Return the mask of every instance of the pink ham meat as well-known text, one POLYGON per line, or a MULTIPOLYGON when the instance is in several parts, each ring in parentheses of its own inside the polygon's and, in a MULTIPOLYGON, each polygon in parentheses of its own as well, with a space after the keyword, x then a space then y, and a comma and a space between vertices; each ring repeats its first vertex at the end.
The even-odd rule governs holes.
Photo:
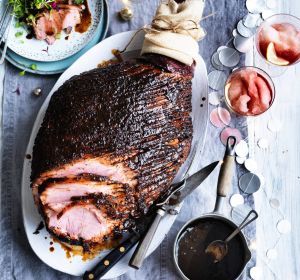
POLYGON ((127 184, 123 184, 111 181, 107 178, 93 175, 82 175, 71 179, 70 178, 48 179, 39 187, 39 193, 35 195, 35 200, 39 202, 50 232, 60 232, 66 240, 85 240, 89 243, 99 243, 107 236, 123 230, 123 225, 117 225, 119 219, 126 220, 134 210, 133 191, 127 184))
POLYGON ((76 25, 81 23, 81 8, 75 5, 71 5, 59 4, 59 9, 57 10, 54 9, 50 11, 45 11, 39 15, 36 21, 33 26, 34 31, 35 35, 38 40, 46 40, 49 44, 53 44, 55 41, 56 35, 59 34, 64 30, 68 30, 73 29, 76 25))

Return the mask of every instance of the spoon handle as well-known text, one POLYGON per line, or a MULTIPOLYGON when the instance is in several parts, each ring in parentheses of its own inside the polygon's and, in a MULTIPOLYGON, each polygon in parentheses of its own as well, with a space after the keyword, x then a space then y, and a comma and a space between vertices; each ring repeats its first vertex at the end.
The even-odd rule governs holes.
POLYGON ((258 218, 258 214, 255 210, 251 210, 242 222, 230 236, 229 235, 225 241, 226 243, 230 241, 233 238, 244 228, 258 218), (255 215, 249 220, 248 220, 251 215, 255 215))

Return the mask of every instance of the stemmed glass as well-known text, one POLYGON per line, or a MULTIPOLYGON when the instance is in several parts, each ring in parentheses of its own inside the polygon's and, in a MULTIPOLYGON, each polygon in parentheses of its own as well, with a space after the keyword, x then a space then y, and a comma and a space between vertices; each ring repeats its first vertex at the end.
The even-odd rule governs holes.
POLYGON ((270 76, 264 71, 256 67, 249 66, 245 66, 237 69, 231 73, 226 82, 224 96, 225 94, 225 101, 229 109, 235 113, 241 116, 256 116, 260 115, 268 110, 272 106, 275 96, 275 89, 274 84, 270 76))
POLYGON ((255 41, 256 48, 261 58, 257 65, 273 77, 280 76, 286 70, 288 66, 294 65, 300 61, 300 19, 294 16, 286 14, 277 14, 270 17, 262 23, 256 32, 255 41))

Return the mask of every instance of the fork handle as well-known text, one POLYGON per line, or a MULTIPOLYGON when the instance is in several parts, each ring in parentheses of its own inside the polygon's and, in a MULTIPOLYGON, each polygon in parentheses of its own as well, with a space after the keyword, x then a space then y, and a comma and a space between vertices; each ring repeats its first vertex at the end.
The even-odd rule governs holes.
POLYGON ((157 213, 155 218, 146 234, 142 240, 138 245, 129 263, 130 266, 136 269, 139 269, 142 265, 145 258, 150 245, 157 230, 159 224, 162 218, 165 214, 166 212, 164 208, 157 209, 157 213))
POLYGON ((0 45, 4 39, 5 40, 4 49, 3 47, 2 53, 0 59, 0 66, 4 62, 7 50, 8 42, 8 36, 11 28, 13 17, 12 15, 11 17, 8 24, 8 28, 1 39, 0 45))

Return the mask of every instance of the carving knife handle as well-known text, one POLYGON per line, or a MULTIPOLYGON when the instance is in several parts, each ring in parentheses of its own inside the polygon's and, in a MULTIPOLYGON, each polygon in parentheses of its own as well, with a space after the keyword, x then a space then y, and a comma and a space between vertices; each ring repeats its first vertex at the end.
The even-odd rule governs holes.
POLYGON ((229 136, 227 142, 226 149, 219 175, 217 187, 217 198, 216 200, 214 212, 218 212, 220 211, 223 199, 227 196, 230 190, 232 182, 233 171, 235 163, 235 146, 237 141, 235 137, 233 136, 229 136))
POLYGON ((138 269, 141 267, 144 260, 146 256, 146 254, 152 241, 159 224, 162 218, 165 214, 165 209, 161 208, 157 210, 157 213, 155 218, 151 225, 146 234, 142 240, 138 245, 129 263, 130 266, 136 269, 138 269))

